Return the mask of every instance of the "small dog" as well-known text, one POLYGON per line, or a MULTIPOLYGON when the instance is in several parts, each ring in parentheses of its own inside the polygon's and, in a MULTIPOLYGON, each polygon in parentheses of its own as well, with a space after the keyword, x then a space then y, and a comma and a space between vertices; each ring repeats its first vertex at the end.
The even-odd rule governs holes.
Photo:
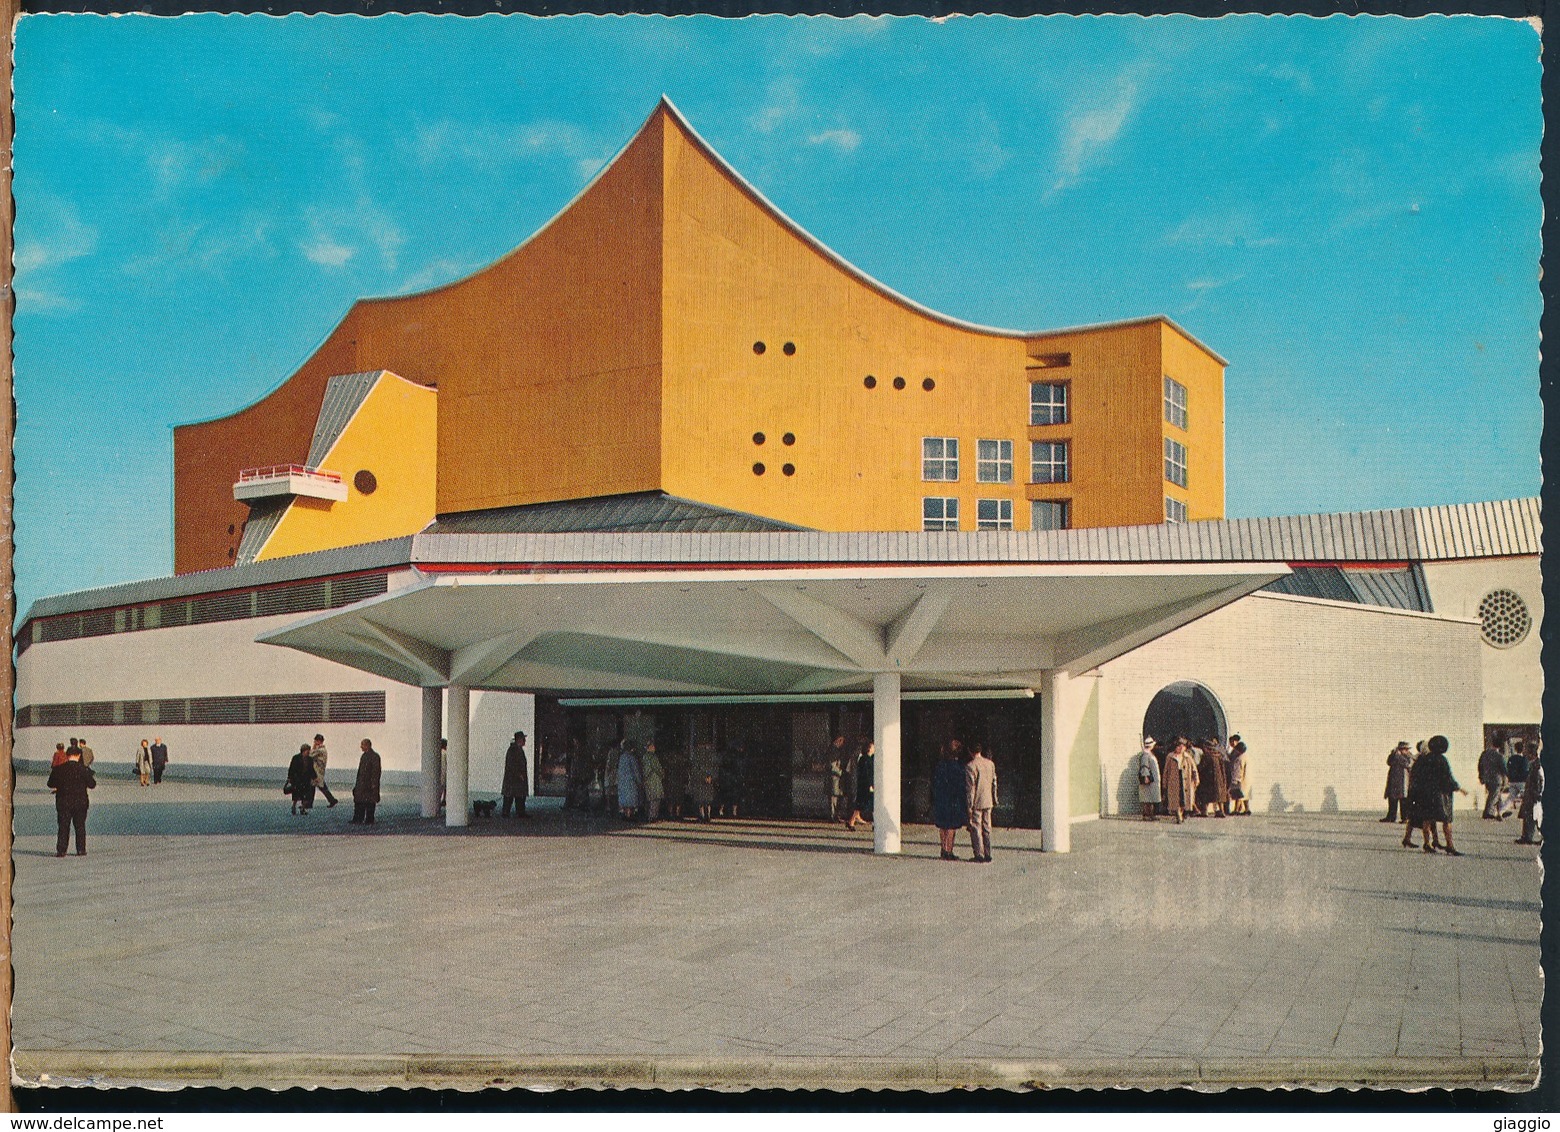
POLYGON ((476 818, 490 818, 494 815, 497 803, 496 800, 475 800, 472 802, 473 816, 476 818))

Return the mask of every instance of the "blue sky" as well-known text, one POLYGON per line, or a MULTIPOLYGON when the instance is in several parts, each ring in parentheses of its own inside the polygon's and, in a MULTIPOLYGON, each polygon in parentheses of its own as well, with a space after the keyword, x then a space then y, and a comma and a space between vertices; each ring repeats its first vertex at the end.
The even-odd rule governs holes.
POLYGON ((232 412, 274 387, 302 362, 358 296, 407 292, 455 279, 505 253, 558 211, 668 94, 706 139, 777 205, 846 258, 902 293, 945 313, 989 325, 1035 330, 1164 312, 1227 357, 1228 514, 1243 516, 1440 503, 1534 494, 1538 489, 1539 35, 1529 24, 1490 18, 1087 17, 914 19, 569 17, 180 17, 24 15, 16 41, 16 562, 19 609, 41 595, 171 571, 171 426, 232 412))

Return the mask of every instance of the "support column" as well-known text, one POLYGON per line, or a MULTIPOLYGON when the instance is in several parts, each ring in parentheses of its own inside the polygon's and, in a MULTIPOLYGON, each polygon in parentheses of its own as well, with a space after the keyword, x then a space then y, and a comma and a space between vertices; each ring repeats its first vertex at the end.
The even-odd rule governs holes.
POLYGON ((874 738, 876 749, 874 764, 874 852, 880 854, 898 854, 901 850, 901 678, 898 672, 874 673, 874 738))
POLYGON ((1069 678, 1065 671, 1053 670, 1047 672, 1041 692, 1041 801, 1042 851, 1063 853, 1070 852, 1070 752, 1061 723, 1063 711, 1062 701, 1069 678))
POLYGON ((439 807, 441 764, 439 745, 442 735, 444 690, 442 686, 422 687, 421 744, 421 816, 425 818, 437 817, 439 807))
POLYGON ((463 685, 451 684, 448 689, 448 736, 446 806, 445 824, 449 827, 464 827, 468 825, 469 799, 468 795, 469 769, 470 688, 463 685))

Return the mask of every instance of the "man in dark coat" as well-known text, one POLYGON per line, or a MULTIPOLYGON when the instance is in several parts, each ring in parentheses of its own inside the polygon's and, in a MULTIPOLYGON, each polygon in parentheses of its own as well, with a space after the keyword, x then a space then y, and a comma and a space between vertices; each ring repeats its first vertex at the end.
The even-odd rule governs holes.
POLYGON ((1402 740, 1389 754, 1387 761, 1389 771, 1384 794, 1388 804, 1386 817, 1380 820, 1384 823, 1396 823, 1399 819, 1400 805, 1403 811, 1403 820, 1408 821, 1406 800, 1408 793, 1409 770, 1413 762, 1413 755, 1408 741, 1402 740))
POLYGON ((525 806, 529 791, 528 767, 525 749, 526 735, 523 731, 515 731, 513 740, 506 751, 504 772, 501 789, 503 801, 501 815, 507 817, 515 806, 519 818, 527 817, 525 806))
POLYGON ((1503 816, 1500 807, 1500 795, 1507 782, 1506 761, 1501 749, 1505 745, 1506 737, 1503 733, 1495 733, 1492 744, 1482 752, 1477 765, 1478 781, 1486 788, 1486 802, 1481 816, 1487 820, 1500 820, 1503 816))
POLYGON ((362 752, 353 789, 354 815, 350 824, 375 824, 375 807, 380 799, 380 787, 382 767, 381 756, 373 750, 371 741, 365 738, 361 743, 362 752))
POLYGON ((1227 769, 1223 753, 1214 739, 1203 742, 1198 768, 1198 784, 1195 796, 1198 811, 1206 814, 1211 806, 1213 815, 1220 818, 1225 817, 1229 802, 1227 769))
POLYGON ((165 769, 168 763, 168 750, 159 737, 155 737, 150 748, 152 761, 153 779, 153 784, 160 784, 165 769))
POLYGON ((80 747, 71 746, 67 760, 51 770, 46 784, 55 794, 58 825, 56 857, 65 857, 68 846, 70 831, 74 826, 77 855, 85 855, 85 826, 89 803, 88 791, 95 788, 96 782, 92 771, 81 763, 80 747))

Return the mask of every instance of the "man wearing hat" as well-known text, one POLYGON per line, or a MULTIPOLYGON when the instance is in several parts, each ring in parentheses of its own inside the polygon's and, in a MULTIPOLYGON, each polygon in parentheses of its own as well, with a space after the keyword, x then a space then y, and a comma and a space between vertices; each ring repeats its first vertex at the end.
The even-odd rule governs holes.
POLYGON ((1385 823, 1396 823, 1399 819, 1400 806, 1403 813, 1403 820, 1407 820, 1406 798, 1408 794, 1409 770, 1413 762, 1413 752, 1408 741, 1402 740, 1389 754, 1387 761, 1389 770, 1384 795, 1388 804, 1387 814, 1381 821, 1385 823))
POLYGON ((502 816, 508 817, 513 805, 517 810, 516 817, 527 818, 525 807, 529 791, 528 770, 525 748, 526 734, 522 731, 516 731, 512 742, 506 751, 504 774, 502 784, 502 816))

